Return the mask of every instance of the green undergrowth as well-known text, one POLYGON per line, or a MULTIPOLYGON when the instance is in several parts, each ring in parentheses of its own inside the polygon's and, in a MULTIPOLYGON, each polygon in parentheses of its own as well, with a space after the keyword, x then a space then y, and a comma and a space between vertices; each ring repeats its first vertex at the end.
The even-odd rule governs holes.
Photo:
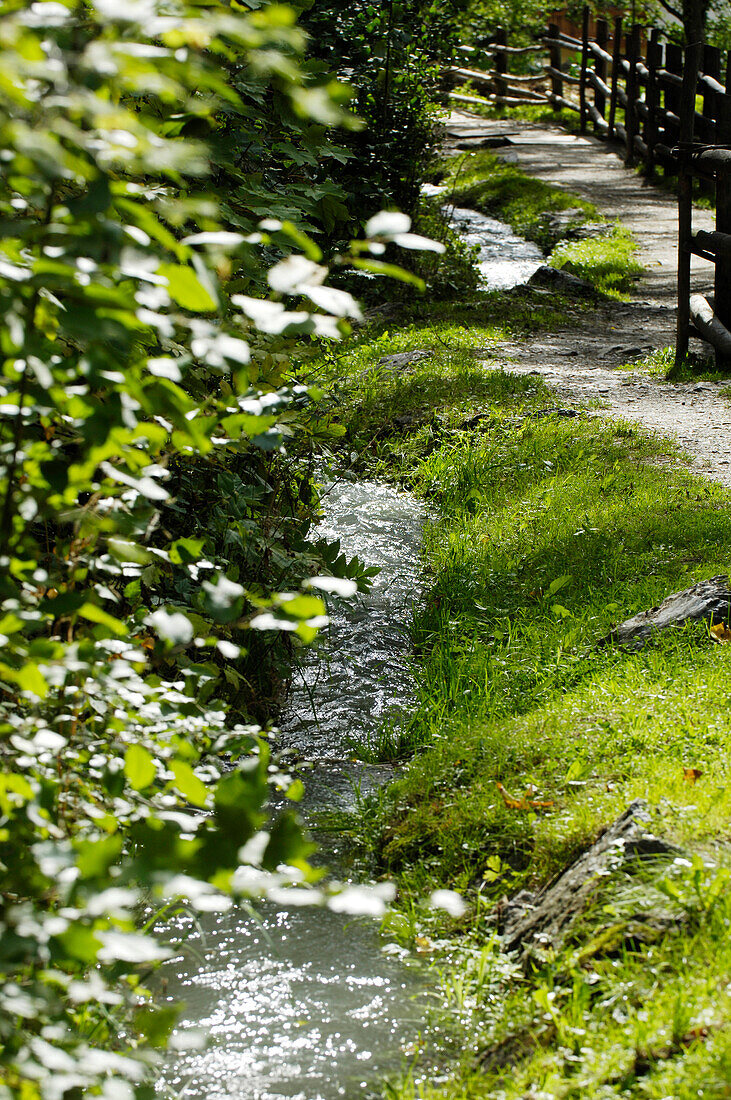
POLYGON ((711 382, 729 381, 729 372, 717 370, 712 353, 704 354, 692 351, 687 354, 679 370, 675 370, 675 349, 671 346, 653 350, 651 354, 639 360, 623 364, 619 369, 648 375, 657 381, 670 383, 711 382))
POLYGON ((549 263, 587 281, 604 295, 626 300, 636 278, 644 270, 635 258, 636 247, 631 234, 617 223, 606 222, 594 205, 571 192, 529 176, 518 167, 489 152, 475 151, 447 162, 444 182, 451 187, 451 201, 458 205, 470 207, 507 222, 516 233, 538 244, 550 256, 549 263), (595 227, 590 236, 584 236, 588 223, 595 227))
POLYGON ((400 889, 400 908, 388 925, 409 952, 437 951, 444 996, 462 1054, 447 1084, 426 1084, 411 1076, 391 1087, 398 1100, 419 1097, 657 1097, 727 1097, 731 1068, 731 1034, 727 1026, 731 972, 729 881, 731 647, 714 642, 705 624, 668 631, 639 652, 601 643, 616 623, 692 583, 727 571, 731 526, 728 491, 690 475, 673 445, 628 424, 565 408, 537 376, 512 374, 476 350, 495 337, 483 322, 470 329, 462 311, 434 326, 414 320, 398 332, 364 332, 345 350, 339 410, 348 447, 366 444, 359 460, 364 471, 388 473, 407 483, 430 504, 424 549, 429 589, 412 625, 417 704, 408 720, 387 723, 361 753, 367 758, 401 762, 396 782, 366 805, 359 824, 361 842, 400 889), (681 857, 622 865, 598 883, 591 905, 559 951, 541 953, 526 971, 500 953, 492 915, 499 898, 546 883, 637 798, 647 801, 654 831, 681 848, 681 857), (418 902, 438 887, 458 890, 469 906, 462 919, 428 916, 418 902), (389 370, 384 355, 427 348, 430 355, 389 370))
MULTIPOLYGON (((419 460, 456 432, 463 431, 471 417, 491 414, 495 383, 483 364, 498 355, 510 358, 512 342, 524 335, 576 324, 587 309, 585 302, 576 302, 544 290, 519 287, 507 293, 474 293, 458 306, 435 301, 402 308, 385 320, 375 320, 361 329, 330 357, 301 363, 298 377, 324 387, 328 396, 317 410, 322 422, 342 433, 336 460, 340 464, 345 454, 351 472, 375 474, 412 483, 419 460), (393 356, 413 356, 410 362, 393 356)), ((506 394, 524 383, 502 374, 506 394)), ((546 394, 539 378, 532 376, 528 382, 529 389, 546 394)))

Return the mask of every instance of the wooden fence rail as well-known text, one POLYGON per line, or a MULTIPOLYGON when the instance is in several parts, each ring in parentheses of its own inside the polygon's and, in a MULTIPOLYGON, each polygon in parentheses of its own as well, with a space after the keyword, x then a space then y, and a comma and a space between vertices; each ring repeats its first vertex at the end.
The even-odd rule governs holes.
POLYGON ((678 180, 679 226, 677 364, 686 357, 690 336, 699 336, 714 346, 718 368, 731 369, 731 50, 724 61, 719 48, 693 46, 684 51, 678 44, 662 40, 661 30, 635 24, 627 28, 620 17, 611 26, 599 18, 591 36, 589 7, 583 13, 581 38, 571 36, 552 22, 539 42, 528 47, 511 47, 501 31, 482 55, 490 58, 490 70, 453 66, 447 72, 452 82, 470 82, 482 95, 449 94, 458 102, 495 104, 500 106, 543 105, 578 113, 581 133, 591 129, 597 137, 620 143, 628 166, 640 162, 651 178, 659 167, 678 180), (716 199, 716 233, 692 233, 692 199, 694 178, 700 181, 700 188, 716 199), (715 264, 715 295, 712 300, 690 292, 690 259, 693 254, 715 264), (510 74, 511 59, 519 56, 524 61, 532 55, 535 72, 510 74))

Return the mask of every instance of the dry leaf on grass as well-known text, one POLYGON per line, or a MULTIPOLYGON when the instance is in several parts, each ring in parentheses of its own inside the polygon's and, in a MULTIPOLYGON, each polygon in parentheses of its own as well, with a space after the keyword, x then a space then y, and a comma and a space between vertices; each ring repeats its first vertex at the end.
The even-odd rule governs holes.
POLYGON ((553 806, 553 801, 543 801, 534 799, 532 796, 536 792, 536 788, 531 785, 526 788, 526 793, 523 797, 517 798, 511 795, 505 788, 499 780, 496 784, 505 804, 509 809, 520 810, 532 810, 547 809, 553 806))

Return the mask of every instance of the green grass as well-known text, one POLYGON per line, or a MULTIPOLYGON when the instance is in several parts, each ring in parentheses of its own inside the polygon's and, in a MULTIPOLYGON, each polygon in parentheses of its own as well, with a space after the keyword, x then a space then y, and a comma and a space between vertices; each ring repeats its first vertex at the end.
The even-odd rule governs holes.
POLYGON ((551 266, 565 270, 589 282, 605 295, 627 301, 636 278, 643 273, 643 266, 635 260, 636 246, 630 233, 617 223, 607 236, 576 241, 567 241, 559 243, 552 253, 550 260, 551 266))
POLYGON ((394 1098, 578 1097, 727 1097, 731 1070, 728 845, 731 817, 731 647, 713 643, 703 625, 667 632, 639 653, 597 644, 615 623, 700 579, 727 571, 731 524, 729 492, 688 474, 675 447, 628 424, 581 416, 536 415, 560 404, 539 378, 499 369, 497 341, 530 328, 532 310, 547 327, 555 321, 553 298, 484 296, 469 308, 415 316, 391 331, 364 329, 323 372, 341 372, 335 415, 345 431, 345 447, 359 452, 357 468, 408 483, 430 503, 424 555, 430 590, 412 625, 418 704, 407 723, 386 726, 362 754, 403 761, 397 782, 367 805, 357 825, 362 843, 400 887, 401 941, 417 952, 426 936, 450 946, 440 965, 444 998, 460 1055, 446 1084, 418 1084, 418 1075, 393 1085, 394 1098), (650 804, 654 830, 687 850, 689 863, 618 872, 604 882, 566 946, 527 974, 501 955, 486 915, 500 896, 546 882, 638 796, 650 804), (657 907, 678 918, 676 931, 644 944, 626 942, 626 926, 657 907), (461 890, 470 908, 461 922, 427 913, 419 901, 438 886, 461 890), (551 804, 541 812, 510 809, 498 792, 498 781, 515 796, 535 787, 534 798, 551 804), (377 363, 382 356, 412 349, 428 350, 428 357, 395 370, 377 363), (509 1053, 507 1070, 476 1064, 476 1054, 492 1044, 509 1053), (690 786, 683 768, 700 768, 701 778, 690 786))
MULTIPOLYGON (((337 431, 345 434, 331 446, 341 455, 346 454, 353 470, 412 482, 419 459, 473 417, 490 412, 495 383, 488 378, 482 361, 498 354, 502 342, 519 340, 521 336, 577 323, 587 307, 584 302, 574 302, 543 290, 519 287, 507 293, 478 292, 458 306, 433 301, 402 307, 388 325, 375 322, 360 329, 329 358, 299 363, 298 379, 327 389, 326 403, 315 407, 321 425, 327 411, 337 431), (419 362, 393 368, 384 358, 413 350, 427 353, 419 362)), ((526 384, 503 375, 504 387, 524 389, 526 384)), ((531 377, 527 389, 548 395, 539 380, 531 377)))
POLYGON ((654 350, 650 355, 638 360, 624 364, 618 369, 643 373, 658 381, 664 381, 670 383, 684 383, 706 381, 715 382, 728 380, 729 373, 716 370, 713 355, 704 355, 694 352, 689 352, 678 372, 674 370, 675 350, 672 346, 654 350))

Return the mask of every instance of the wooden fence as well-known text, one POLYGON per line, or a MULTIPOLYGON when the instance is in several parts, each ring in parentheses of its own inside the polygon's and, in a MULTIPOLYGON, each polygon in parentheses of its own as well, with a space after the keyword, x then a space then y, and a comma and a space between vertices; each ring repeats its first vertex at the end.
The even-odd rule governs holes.
POLYGON ((491 69, 454 66, 448 72, 453 81, 469 82, 484 94, 480 97, 451 93, 454 101, 512 106, 532 104, 577 112, 582 133, 591 130, 599 137, 621 144, 628 165, 641 162, 650 177, 660 165, 665 174, 678 177, 679 231, 677 363, 687 354, 689 336, 699 336, 713 344, 718 367, 731 369, 731 50, 724 64, 720 49, 711 46, 683 48, 662 38, 660 29, 626 25, 617 17, 611 27, 606 20, 597 19, 592 27, 589 9, 584 8, 581 38, 572 37, 553 22, 539 42, 527 47, 510 47, 503 32, 498 33, 488 48, 491 69), (716 198, 716 232, 692 232, 692 201, 694 177, 706 193, 716 198), (697 255, 715 264, 715 300, 690 293, 690 255, 697 255), (533 73, 510 74, 511 58, 532 56, 533 73))

